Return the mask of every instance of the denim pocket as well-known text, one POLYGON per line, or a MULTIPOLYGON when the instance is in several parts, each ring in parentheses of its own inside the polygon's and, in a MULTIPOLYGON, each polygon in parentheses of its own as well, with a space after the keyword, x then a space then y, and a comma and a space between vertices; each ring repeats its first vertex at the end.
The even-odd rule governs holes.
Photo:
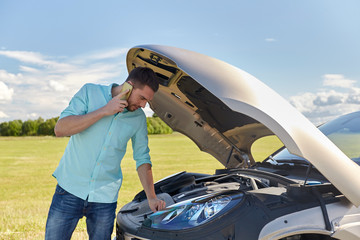
POLYGON ((61 185, 57 184, 55 192, 56 194, 63 195, 67 194, 68 192, 61 187, 59 186, 61 185))

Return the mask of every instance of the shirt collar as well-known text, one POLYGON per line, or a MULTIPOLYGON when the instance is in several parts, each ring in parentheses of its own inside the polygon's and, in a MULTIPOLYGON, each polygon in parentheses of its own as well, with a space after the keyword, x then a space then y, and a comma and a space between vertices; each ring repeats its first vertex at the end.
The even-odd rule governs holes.
POLYGON ((109 85, 107 91, 108 91, 108 95, 110 100, 112 99, 112 88, 120 85, 116 83, 113 83, 109 85))

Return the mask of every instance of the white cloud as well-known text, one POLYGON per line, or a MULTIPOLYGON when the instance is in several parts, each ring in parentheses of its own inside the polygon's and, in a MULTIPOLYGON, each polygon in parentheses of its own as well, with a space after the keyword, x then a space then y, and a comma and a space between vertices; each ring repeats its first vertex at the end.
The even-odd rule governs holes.
POLYGON ((38 69, 26 66, 20 66, 19 69, 20 67, 20 71, 24 72, 33 73, 38 73, 41 71, 38 69))
POLYGON ((346 79, 343 75, 337 74, 327 74, 323 76, 323 84, 324 88, 314 93, 308 92, 299 94, 290 98, 290 103, 312 121, 313 123, 318 124, 325 122, 337 116, 351 112, 360 110, 360 88, 354 87, 357 81, 346 79), (341 86, 340 90, 337 88, 341 86))
POLYGON ((349 91, 349 95, 347 99, 346 100, 347 103, 352 104, 360 104, 360 88, 353 88, 349 91))
POLYGON ((15 59, 25 63, 30 63, 43 65, 48 63, 49 62, 44 59, 44 56, 39 53, 26 51, 0 51, 0 55, 6 56, 6 57, 15 59))
POLYGON ((67 90, 67 88, 62 84, 56 81, 52 80, 49 81, 49 86, 54 90, 57 92, 62 92, 67 90))
POLYGON ((343 93, 340 93, 333 90, 329 90, 329 91, 322 92, 318 92, 316 95, 316 97, 313 101, 312 104, 316 106, 329 106, 343 103, 347 97, 347 94, 343 93))
POLYGON ((19 61, 18 67, 19 72, 15 73, 11 73, 4 69, 0 69, 0 109, 6 110, 6 115, 11 119, 19 119, 26 120, 29 118, 36 118, 40 116, 45 119, 58 116, 62 110, 66 107, 72 97, 81 87, 84 83, 97 83, 107 85, 114 82, 121 83, 125 80, 127 73, 125 65, 125 59, 126 51, 122 49, 107 50, 107 51, 72 57, 59 57, 45 56, 39 53, 20 51, 0 51, 0 55, 9 58, 15 59, 19 61), (12 99, 14 101, 8 102, 12 99))
POLYGON ((11 83, 13 84, 20 83, 23 76, 21 73, 15 74, 9 73, 5 70, 0 69, 0 81, 4 82, 5 83, 11 83))
POLYGON ((290 98, 290 102, 291 102, 293 106, 301 112, 310 112, 314 110, 315 108, 313 102, 316 98, 316 95, 312 93, 308 92, 307 92, 290 98))
POLYGON ((36 113, 30 113, 26 115, 27 119, 35 119, 39 118, 38 114, 36 113))
POLYGON ((8 115, 1 111, 0 112, 0 119, 5 118, 9 118, 9 116, 8 115))
POLYGON ((276 39, 272 38, 266 38, 265 41, 268 42, 273 42, 278 41, 276 39))
POLYGON ((13 89, 8 87, 4 82, 0 81, 0 103, 6 103, 11 101, 12 99, 13 93, 14 95, 14 91, 13 89))
POLYGON ((346 79, 343 75, 339 74, 327 74, 323 75, 323 85, 326 86, 335 87, 348 88, 352 88, 356 82, 355 80, 346 79))
MULTIPOLYGON (((40 66, 46 69, 48 70, 46 71, 61 72, 73 71, 76 69, 70 64, 56 61, 56 59, 52 59, 51 57, 48 57, 36 52, 20 51, 0 51, 0 55, 20 61, 22 63, 31 64, 36 66, 40 66)), ((24 69, 24 66, 21 67, 24 69)), ((25 66, 25 70, 27 66, 25 66)))

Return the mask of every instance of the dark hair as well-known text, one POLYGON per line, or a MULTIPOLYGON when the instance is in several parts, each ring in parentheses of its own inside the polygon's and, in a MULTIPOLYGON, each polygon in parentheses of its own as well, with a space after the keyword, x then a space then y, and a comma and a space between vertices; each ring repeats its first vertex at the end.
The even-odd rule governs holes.
POLYGON ((146 85, 148 86, 155 92, 157 91, 159 87, 159 83, 157 79, 157 77, 153 70, 151 68, 143 67, 136 67, 130 72, 128 77, 127 77, 126 81, 131 81, 134 85, 135 88, 142 88, 146 85))

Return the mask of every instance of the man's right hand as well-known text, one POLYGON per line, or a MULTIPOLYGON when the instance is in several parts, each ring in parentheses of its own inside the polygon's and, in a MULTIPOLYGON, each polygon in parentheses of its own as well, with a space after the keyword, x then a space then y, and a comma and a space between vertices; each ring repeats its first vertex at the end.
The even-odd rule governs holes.
POLYGON ((113 115, 120 112, 123 112, 126 107, 128 106, 128 102, 126 100, 122 100, 122 97, 127 94, 129 90, 127 90, 125 91, 120 93, 112 98, 103 108, 105 115, 113 115))

